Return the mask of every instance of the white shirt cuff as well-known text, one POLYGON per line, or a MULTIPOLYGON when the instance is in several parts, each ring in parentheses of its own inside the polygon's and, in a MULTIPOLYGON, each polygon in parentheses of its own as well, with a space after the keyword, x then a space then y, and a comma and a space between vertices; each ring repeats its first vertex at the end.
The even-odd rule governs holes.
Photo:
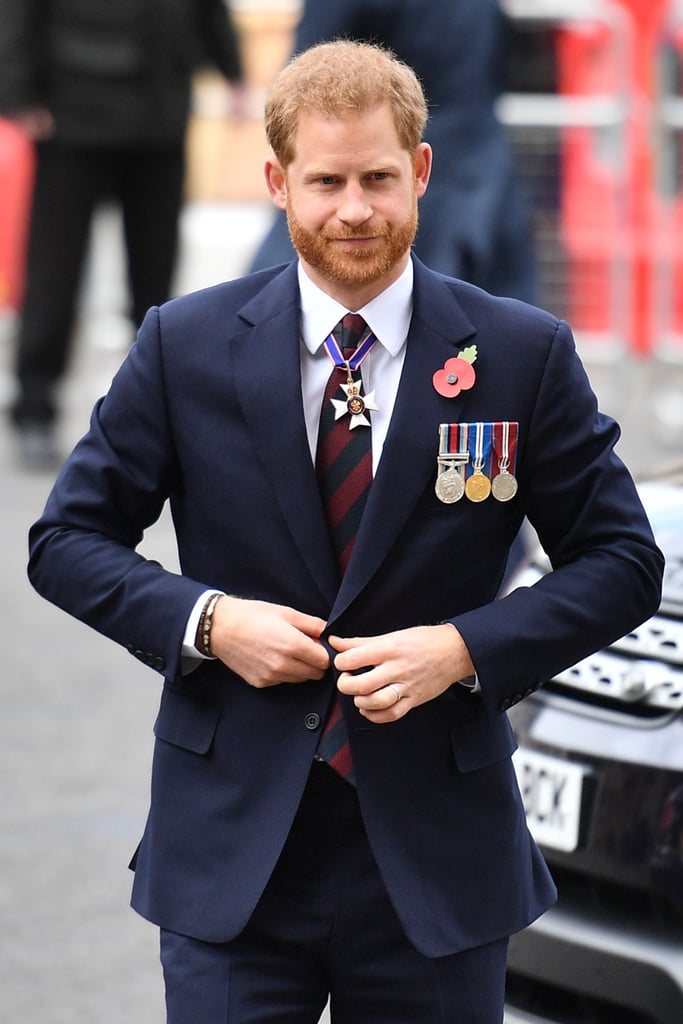
POLYGON ((209 596, 218 592, 215 590, 208 589, 197 600, 191 611, 187 622, 183 641, 182 654, 182 659, 192 659, 197 661, 206 660, 214 660, 204 655, 196 648, 195 643, 197 631, 202 610, 209 596))

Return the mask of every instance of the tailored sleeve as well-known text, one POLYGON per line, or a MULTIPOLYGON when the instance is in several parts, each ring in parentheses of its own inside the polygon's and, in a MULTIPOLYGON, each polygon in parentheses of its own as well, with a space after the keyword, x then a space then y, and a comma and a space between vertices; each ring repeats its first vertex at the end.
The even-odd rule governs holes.
POLYGON ((496 711, 528 694, 559 671, 619 638, 655 612, 660 598, 663 561, 630 474, 613 449, 620 435, 617 423, 599 412, 584 370, 576 354, 570 329, 561 322, 549 350, 530 421, 529 434, 519 466, 520 490, 528 517, 551 561, 553 570, 532 587, 520 587, 504 598, 459 615, 451 620, 463 637, 473 660, 484 697, 496 711))
POLYGON ((123 646, 145 663, 171 677, 181 673, 182 646, 188 620, 206 585, 171 571, 136 550, 147 528, 158 519, 168 497, 179 484, 174 445, 167 410, 157 311, 151 310, 141 328, 138 339, 112 383, 109 394, 95 405, 89 430, 68 459, 49 496, 44 513, 30 531, 29 576, 34 586, 45 598, 123 646))

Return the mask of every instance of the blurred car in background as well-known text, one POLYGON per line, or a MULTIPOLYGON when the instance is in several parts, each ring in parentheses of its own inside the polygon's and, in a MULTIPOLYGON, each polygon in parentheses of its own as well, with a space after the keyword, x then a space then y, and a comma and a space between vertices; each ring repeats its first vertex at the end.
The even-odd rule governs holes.
MULTIPOLYGON (((558 886, 559 902, 529 929, 513 937, 510 946, 506 1024, 683 1024, 683 464, 638 487, 667 562, 659 613, 613 645, 563 672, 509 712, 519 743, 515 764, 531 830, 538 840, 558 886)), ((517 576, 513 586, 530 585, 551 568, 541 553, 517 576)))

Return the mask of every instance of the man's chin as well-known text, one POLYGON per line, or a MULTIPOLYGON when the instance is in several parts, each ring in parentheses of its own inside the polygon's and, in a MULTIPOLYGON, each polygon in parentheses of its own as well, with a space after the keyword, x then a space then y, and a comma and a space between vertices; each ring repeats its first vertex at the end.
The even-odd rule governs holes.
POLYGON ((340 282, 348 285, 359 284, 368 284, 380 279, 391 269, 391 265, 387 259, 378 259, 377 253, 373 253, 367 249, 360 252, 349 253, 345 257, 324 261, 324 265, 317 268, 322 273, 340 282))
POLYGON ((414 239, 417 219, 409 219, 402 229, 384 232, 375 239, 372 244, 349 247, 340 246, 339 242, 344 240, 343 236, 325 236, 308 231, 301 226, 292 211, 288 210, 289 228, 294 246, 302 259, 324 279, 337 282, 347 287, 371 285, 384 279, 402 259, 414 239))

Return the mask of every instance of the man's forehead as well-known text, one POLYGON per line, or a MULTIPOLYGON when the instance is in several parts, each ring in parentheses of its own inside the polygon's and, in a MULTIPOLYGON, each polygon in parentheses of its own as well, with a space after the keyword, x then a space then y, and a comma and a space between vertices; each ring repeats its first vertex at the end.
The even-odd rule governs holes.
POLYGON ((348 153, 349 149, 353 150, 354 141, 369 147, 375 144, 389 150, 403 149, 398 134, 390 106, 387 102, 366 111, 343 111, 337 114, 311 109, 306 109, 300 112, 292 139, 292 158, 296 159, 297 155, 301 155, 302 146, 309 153, 316 152, 324 157, 334 153, 336 140, 340 141, 340 153, 348 153))
POLYGON ((370 120, 386 118, 389 123, 394 123, 392 108, 387 100, 382 102, 358 109, 354 108, 346 108, 342 106, 338 109, 319 108, 314 105, 304 105, 298 114, 296 126, 297 130, 307 123, 326 123, 332 126, 336 124, 361 123, 370 120))

